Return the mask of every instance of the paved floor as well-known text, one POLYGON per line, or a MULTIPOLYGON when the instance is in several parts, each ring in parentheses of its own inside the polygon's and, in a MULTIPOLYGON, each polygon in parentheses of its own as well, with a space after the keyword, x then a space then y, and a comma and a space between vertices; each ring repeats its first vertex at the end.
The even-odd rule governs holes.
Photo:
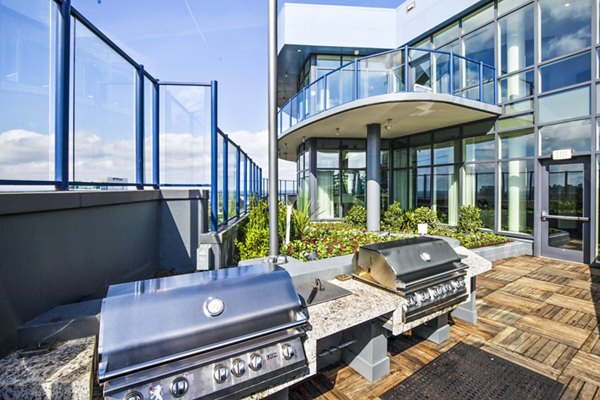
POLYGON ((587 266, 548 259, 523 256, 507 259, 494 263, 494 268, 478 278, 478 323, 474 326, 455 319, 451 329, 451 338, 440 346, 426 340, 404 336, 391 339, 388 349, 391 360, 391 374, 373 384, 348 367, 343 365, 324 372, 290 389, 290 399, 374 399, 399 383, 458 342, 469 343, 562 382, 566 386, 561 399, 600 399, 600 269, 593 269, 587 266))

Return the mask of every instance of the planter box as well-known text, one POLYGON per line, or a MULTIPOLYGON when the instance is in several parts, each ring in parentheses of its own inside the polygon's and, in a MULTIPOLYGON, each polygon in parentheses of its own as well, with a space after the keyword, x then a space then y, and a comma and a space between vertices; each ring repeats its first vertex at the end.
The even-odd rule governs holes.
POLYGON ((506 258, 524 255, 533 255, 533 243, 524 241, 510 241, 512 242, 494 246, 489 246, 473 249, 472 250, 473 252, 490 261, 494 261, 506 258))

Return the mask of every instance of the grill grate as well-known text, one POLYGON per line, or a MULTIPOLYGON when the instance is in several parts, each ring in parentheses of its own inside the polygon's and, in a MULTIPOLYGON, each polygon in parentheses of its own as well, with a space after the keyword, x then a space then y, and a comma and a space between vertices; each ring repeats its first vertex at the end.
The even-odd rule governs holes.
POLYGON ((535 400, 558 399, 563 389, 562 384, 549 378, 465 343, 459 343, 392 389, 380 396, 381 400, 440 399, 446 400, 485 399, 504 399, 508 400, 521 399, 535 400))

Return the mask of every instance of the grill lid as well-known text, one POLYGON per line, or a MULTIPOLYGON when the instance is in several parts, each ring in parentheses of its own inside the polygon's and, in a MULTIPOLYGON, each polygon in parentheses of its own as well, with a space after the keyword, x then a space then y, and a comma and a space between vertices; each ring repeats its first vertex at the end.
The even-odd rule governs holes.
POLYGON ((306 324, 307 319, 300 311, 301 305, 290 276, 284 268, 270 264, 259 264, 115 285, 111 286, 102 304, 98 350, 100 358, 99 377, 101 381, 148 367, 228 345, 272 332, 306 324))
POLYGON ((412 238, 361 246, 355 261, 354 272, 358 276, 373 280, 390 289, 394 290, 398 287, 405 287, 410 284, 428 277, 447 273, 457 269, 456 263, 460 262, 460 258, 447 242, 442 239, 430 237, 417 237, 412 238))

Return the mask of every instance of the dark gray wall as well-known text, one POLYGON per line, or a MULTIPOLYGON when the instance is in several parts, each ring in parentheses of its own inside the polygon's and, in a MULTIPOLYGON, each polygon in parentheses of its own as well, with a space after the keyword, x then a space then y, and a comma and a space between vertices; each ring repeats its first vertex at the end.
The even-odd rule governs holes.
POLYGON ((104 296, 110 284, 154 277, 160 267, 159 252, 170 260, 169 265, 181 271, 190 269, 190 264, 184 264, 195 256, 198 235, 189 233, 201 230, 207 218, 198 215, 206 211, 199 202, 206 202, 207 193, 194 190, 151 191, 121 191, 0 194, 0 356, 15 348, 17 327, 56 306, 104 296), (165 206, 165 202, 177 202, 177 210, 173 215, 171 207, 165 206), (169 230, 166 234, 161 234, 161 225, 169 230), (180 213, 181 209, 194 211, 180 213))

